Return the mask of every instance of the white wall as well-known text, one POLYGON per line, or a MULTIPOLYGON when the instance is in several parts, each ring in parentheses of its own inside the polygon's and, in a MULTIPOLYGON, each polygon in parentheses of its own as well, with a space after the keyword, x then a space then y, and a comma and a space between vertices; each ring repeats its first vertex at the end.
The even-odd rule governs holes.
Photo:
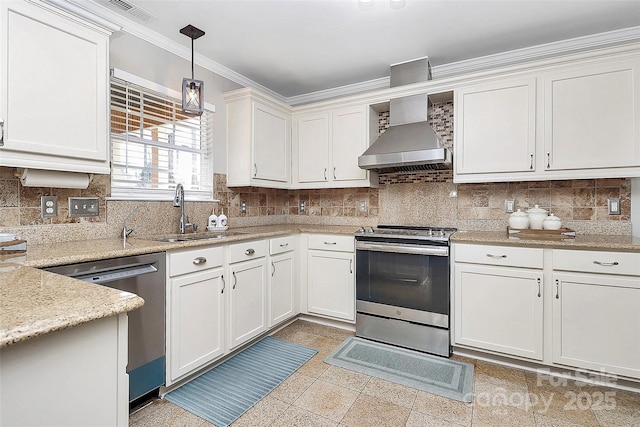
MULTIPOLYGON (((180 91, 183 77, 191 77, 191 65, 190 61, 183 59, 152 44, 131 35, 121 32, 115 32, 110 39, 110 68, 117 68, 169 88, 180 91)), ((224 92, 240 88, 241 86, 227 79, 200 67, 195 68, 195 78, 204 81, 205 89, 205 101, 216 106, 216 112, 214 116, 214 154, 213 171, 217 173, 226 173, 226 111, 223 98, 224 92)))

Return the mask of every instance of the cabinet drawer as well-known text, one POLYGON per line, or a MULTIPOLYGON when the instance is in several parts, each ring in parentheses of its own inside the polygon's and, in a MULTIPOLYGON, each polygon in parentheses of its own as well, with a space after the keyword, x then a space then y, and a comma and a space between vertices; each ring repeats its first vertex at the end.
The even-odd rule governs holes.
POLYGON ((282 237, 270 239, 269 244, 270 245, 269 252, 272 256, 273 255, 286 252, 291 251, 295 249, 295 236, 286 236, 282 237))
POLYGON ((354 236, 323 234, 312 234, 314 235, 309 235, 308 244, 309 249, 324 250, 347 252, 354 252, 354 236))
POLYGON ((491 265, 531 268, 543 268, 543 250, 536 248, 530 248, 499 246, 461 244, 454 244, 455 262, 461 262, 491 265))
POLYGON ((267 252, 267 246, 265 240, 245 242, 229 245, 229 262, 234 263, 266 256, 267 252))
POLYGON ((224 259, 222 246, 202 248, 171 252, 168 254, 169 262, 169 276, 171 277, 215 267, 222 266, 224 259))
POLYGON ((594 273, 601 273, 640 276, 640 253, 597 251, 565 250, 553 250, 553 270, 559 270, 574 271, 594 273))

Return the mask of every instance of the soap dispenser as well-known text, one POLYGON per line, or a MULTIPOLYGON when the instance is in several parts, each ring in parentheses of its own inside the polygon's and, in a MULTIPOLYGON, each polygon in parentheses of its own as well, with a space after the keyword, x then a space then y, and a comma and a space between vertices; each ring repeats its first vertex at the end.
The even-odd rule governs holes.
POLYGON ((221 227, 227 227, 227 217, 224 213, 224 211, 222 208, 220 216, 218 218, 218 226, 221 227))
MULTIPOLYGON (((215 215, 215 208, 214 210, 213 208, 212 213, 209 217, 208 222, 208 227, 209 229, 216 228, 218 225, 219 218, 215 215)), ((225 221, 226 223, 226 219, 225 217, 225 221)))

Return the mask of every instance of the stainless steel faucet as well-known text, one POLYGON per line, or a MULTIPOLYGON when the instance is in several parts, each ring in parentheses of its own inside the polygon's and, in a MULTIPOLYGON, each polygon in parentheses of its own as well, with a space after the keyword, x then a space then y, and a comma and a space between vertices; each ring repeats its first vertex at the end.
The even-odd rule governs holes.
POLYGON ((181 209, 180 213, 179 230, 179 234, 185 234, 187 228, 191 228, 194 234, 197 230, 197 225, 189 222, 188 215, 185 220, 184 209, 184 202, 185 204, 184 195, 184 189, 182 183, 177 183, 173 204, 174 207, 180 207, 181 209))

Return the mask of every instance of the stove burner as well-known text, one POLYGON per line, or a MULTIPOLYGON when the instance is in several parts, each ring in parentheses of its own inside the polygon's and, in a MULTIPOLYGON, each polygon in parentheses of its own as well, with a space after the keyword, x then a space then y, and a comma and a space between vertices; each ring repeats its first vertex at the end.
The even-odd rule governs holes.
POLYGON ((381 225, 375 228, 371 227, 362 227, 356 232, 356 236, 371 236, 390 237, 401 239, 410 239, 429 240, 448 241, 451 234, 457 230, 455 228, 439 227, 396 226, 386 225, 381 225))

